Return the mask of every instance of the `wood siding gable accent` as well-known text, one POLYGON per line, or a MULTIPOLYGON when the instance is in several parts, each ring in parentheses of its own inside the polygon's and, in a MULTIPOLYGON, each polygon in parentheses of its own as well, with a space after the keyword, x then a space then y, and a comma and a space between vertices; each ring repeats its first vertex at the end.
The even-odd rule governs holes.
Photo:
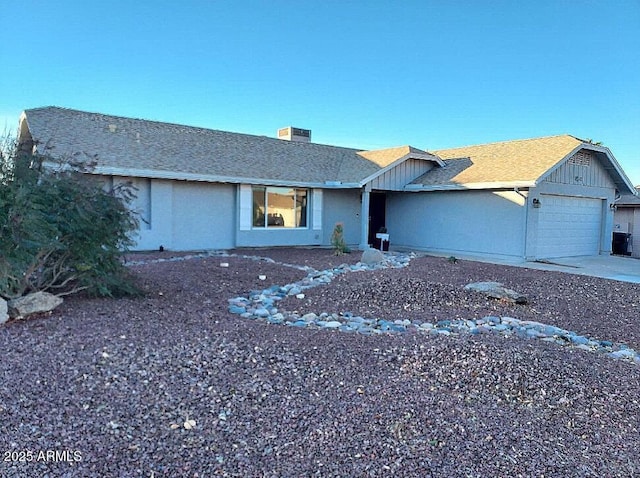
POLYGON ((406 185, 427 172, 433 168, 434 164, 428 161, 417 159, 409 159, 387 171, 381 175, 375 178, 371 182, 371 188, 380 190, 403 191, 406 185))
POLYGON ((572 157, 567 159, 560 167, 550 173, 545 181, 551 183, 584 186, 609 188, 615 186, 609 174, 602 165, 597 155, 589 151, 582 150, 575 153, 572 157), (575 161, 571 160, 575 157, 575 161))

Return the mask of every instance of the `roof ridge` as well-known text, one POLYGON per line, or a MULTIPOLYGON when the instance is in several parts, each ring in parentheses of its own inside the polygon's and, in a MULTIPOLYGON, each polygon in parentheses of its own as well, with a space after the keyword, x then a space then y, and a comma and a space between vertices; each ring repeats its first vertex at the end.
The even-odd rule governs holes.
POLYGON ((497 141, 487 143, 475 144, 469 144, 464 146, 460 146, 447 148, 441 148, 435 151, 453 150, 458 149, 464 149, 478 147, 489 146, 522 142, 537 141, 547 139, 565 137, 570 137, 578 141, 583 142, 587 142, 570 134, 566 133, 564 134, 552 135, 537 137, 518 139, 507 140, 497 141))
POLYGON ((401 145, 391 147, 372 149, 360 150, 357 152, 366 153, 373 153, 394 150, 405 149, 409 152, 422 153, 429 154, 429 151, 418 148, 409 144, 405 144, 401 145))
POLYGON ((400 145, 389 147, 380 148, 374 149, 361 150, 361 152, 375 152, 392 150, 397 149, 406 148, 410 148, 411 146, 407 144, 403 144, 405 145, 400 145))

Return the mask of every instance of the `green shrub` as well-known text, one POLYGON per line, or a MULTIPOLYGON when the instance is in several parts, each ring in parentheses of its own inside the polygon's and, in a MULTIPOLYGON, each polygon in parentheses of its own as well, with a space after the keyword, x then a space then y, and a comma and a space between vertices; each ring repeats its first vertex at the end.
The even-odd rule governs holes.
POLYGON ((21 153, 14 147, 3 152, 0 171, 0 296, 7 298, 17 297, 32 291, 47 291, 60 295, 84 291, 91 295, 104 296, 135 295, 141 293, 121 261, 122 252, 132 245, 131 233, 137 229, 137 219, 126 205, 132 199, 132 191, 126 187, 107 189, 89 174, 84 174, 77 165, 69 161, 60 162, 55 170, 43 168, 43 158, 21 153))

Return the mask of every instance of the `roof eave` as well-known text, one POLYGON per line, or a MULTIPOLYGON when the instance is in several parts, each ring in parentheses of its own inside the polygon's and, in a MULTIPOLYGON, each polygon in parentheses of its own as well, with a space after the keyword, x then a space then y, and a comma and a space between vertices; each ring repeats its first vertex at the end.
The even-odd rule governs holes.
POLYGON ((404 190, 417 192, 422 191, 439 191, 462 190, 474 190, 497 189, 502 189, 525 188, 535 187, 535 181, 499 181, 497 182, 458 183, 449 183, 432 185, 412 184, 405 186, 404 190))
MULTIPOLYGON (((609 148, 605 147, 599 147, 604 151, 602 151, 608 158, 613 166, 614 169, 619 176, 622 181, 623 185, 627 187, 628 191, 632 194, 636 195, 637 191, 635 187, 622 168, 613 154, 609 148)), ((623 190, 619 192, 624 193, 623 190)))
POLYGON ((184 173, 172 171, 141 169, 126 169, 114 167, 97 166, 88 172, 91 174, 100 175, 130 177, 137 177, 155 179, 178 180, 217 183, 264 185, 296 187, 304 187, 330 189, 352 189, 361 187, 356 183, 334 183, 299 181, 272 179, 243 177, 189 173, 184 173))

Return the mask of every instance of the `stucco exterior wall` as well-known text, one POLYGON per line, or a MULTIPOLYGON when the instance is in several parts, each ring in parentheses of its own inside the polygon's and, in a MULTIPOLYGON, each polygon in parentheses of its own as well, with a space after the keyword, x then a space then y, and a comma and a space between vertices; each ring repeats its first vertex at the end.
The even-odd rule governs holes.
POLYGON ((317 194, 315 189, 310 195, 308 209, 308 227, 296 229, 288 228, 250 228, 245 230, 239 227, 239 185, 190 182, 166 180, 141 180, 137 178, 119 177, 112 180, 116 182, 131 182, 139 188, 139 196, 130 206, 144 218, 135 237, 136 243, 132 250, 156 250, 161 246, 169 250, 229 249, 235 247, 302 246, 329 246, 334 224, 342 221, 345 231, 345 240, 351 245, 358 244, 360 236, 360 193, 356 190, 324 190, 317 194))
POLYGON ((214 249, 228 249, 234 246, 235 215, 235 186, 226 184, 185 182, 173 181, 172 219, 172 250, 214 249))
POLYGON ((129 182, 138 188, 137 197, 130 206, 140 217, 140 228, 134 237, 136 244, 132 250, 156 250, 161 246, 168 250, 228 249, 234 246, 235 212, 235 187, 231 185, 208 183, 201 183, 154 179, 148 180, 137 178, 115 177, 112 183, 129 182))
POLYGON ((465 254, 520 257, 524 256, 525 199, 514 191, 470 191, 424 192, 405 194, 391 193, 387 195, 387 224, 391 247, 404 247, 448 254, 465 254))
POLYGON ((321 231, 315 230, 308 228, 293 229, 289 228, 261 228, 259 229, 253 229, 249 231, 238 231, 236 243, 237 247, 259 247, 282 246, 312 246, 321 245, 321 231))
POLYGON ((140 229, 139 234, 139 239, 135 249, 140 250, 157 250, 161 245, 169 250, 173 249, 172 238, 172 214, 173 192, 173 181, 165 180, 152 180, 150 186, 150 222, 148 226, 140 229))
POLYGON ((144 180, 140 178, 115 176, 99 176, 109 187, 130 183, 137 189, 132 192, 137 196, 128 207, 137 215, 139 223, 139 230, 132 236, 137 243, 130 249, 135 250, 157 250, 160 245, 170 250, 172 241, 171 234, 171 214, 162 211, 171 211, 172 195, 172 182, 165 180, 144 180))
POLYGON ((360 242, 361 220, 361 213, 360 190, 324 190, 323 219, 322 244, 328 247, 331 243, 331 237, 335 224, 339 222, 343 223, 344 233, 344 237, 347 244, 353 248, 357 246, 360 242))

